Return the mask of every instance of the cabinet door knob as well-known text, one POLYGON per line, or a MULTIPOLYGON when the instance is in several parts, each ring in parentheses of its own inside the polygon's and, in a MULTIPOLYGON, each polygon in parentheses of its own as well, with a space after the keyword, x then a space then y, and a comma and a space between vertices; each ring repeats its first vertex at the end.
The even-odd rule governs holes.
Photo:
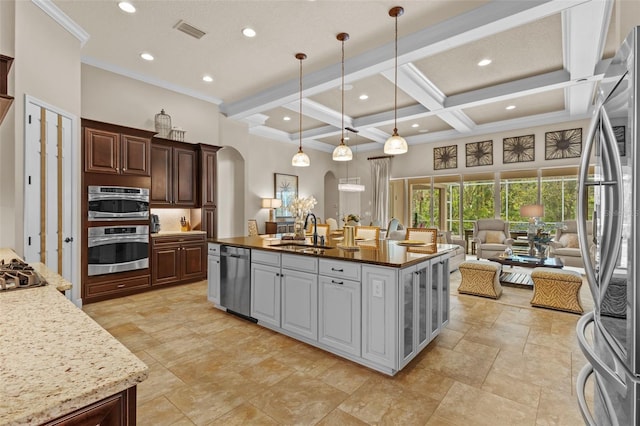
POLYGON ((333 280, 330 281, 334 284, 342 285, 345 283, 343 282, 333 280))
POLYGON ((344 272, 344 271, 341 267, 340 269, 334 268, 332 266, 331 270, 337 272, 344 272))
POLYGON ((120 284, 116 287, 118 288, 122 288, 125 287, 125 284, 120 284))

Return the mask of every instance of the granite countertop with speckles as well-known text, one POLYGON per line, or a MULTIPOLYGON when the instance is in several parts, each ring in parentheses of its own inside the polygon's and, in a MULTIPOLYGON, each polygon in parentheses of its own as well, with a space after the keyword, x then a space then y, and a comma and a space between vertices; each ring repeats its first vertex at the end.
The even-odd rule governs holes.
MULTIPOLYGON (((0 424, 42 424, 136 385, 146 379, 149 368, 111 335, 60 293, 54 284, 47 286, 0 292, 0 420, 0 424)), ((8 251, 0 249, 0 257, 12 254, 8 251)), ((49 280, 54 274, 49 270, 44 276, 49 280)))

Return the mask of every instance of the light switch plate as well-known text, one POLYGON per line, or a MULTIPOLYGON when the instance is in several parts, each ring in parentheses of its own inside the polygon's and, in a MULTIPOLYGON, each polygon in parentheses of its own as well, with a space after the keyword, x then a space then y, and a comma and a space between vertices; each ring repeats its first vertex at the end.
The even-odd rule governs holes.
POLYGON ((378 281, 377 281, 373 283, 373 296, 375 297, 382 298, 383 296, 383 290, 382 283, 378 281))

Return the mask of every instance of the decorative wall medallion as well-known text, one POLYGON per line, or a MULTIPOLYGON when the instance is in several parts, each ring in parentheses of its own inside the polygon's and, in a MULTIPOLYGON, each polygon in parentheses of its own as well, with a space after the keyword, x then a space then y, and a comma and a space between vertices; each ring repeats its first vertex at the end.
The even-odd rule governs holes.
POLYGON ((535 135, 524 135, 526 136, 511 137, 503 139, 503 163, 509 163, 530 162, 535 160, 535 135))
POLYGON ((438 147, 434 147, 434 170, 448 169, 457 168, 457 145, 450 145, 452 146, 438 147))
POLYGON ((613 126, 613 130, 616 140, 620 156, 626 156, 625 126, 613 126))
POLYGON ((466 144, 466 166, 471 167, 491 165, 493 164, 493 141, 490 140, 466 144))
POLYGON ((582 148, 582 129, 580 128, 566 130, 547 132, 545 134, 545 159, 548 160, 580 157, 582 148))

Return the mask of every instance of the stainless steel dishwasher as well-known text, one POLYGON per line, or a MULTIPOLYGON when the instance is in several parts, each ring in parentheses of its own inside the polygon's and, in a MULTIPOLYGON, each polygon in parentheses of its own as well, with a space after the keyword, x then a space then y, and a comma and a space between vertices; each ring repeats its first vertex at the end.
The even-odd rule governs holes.
POLYGON ((250 316, 251 287, 250 266, 250 249, 222 245, 220 252, 220 296, 221 306, 225 307, 228 312, 242 316, 244 318, 258 322, 250 316))

